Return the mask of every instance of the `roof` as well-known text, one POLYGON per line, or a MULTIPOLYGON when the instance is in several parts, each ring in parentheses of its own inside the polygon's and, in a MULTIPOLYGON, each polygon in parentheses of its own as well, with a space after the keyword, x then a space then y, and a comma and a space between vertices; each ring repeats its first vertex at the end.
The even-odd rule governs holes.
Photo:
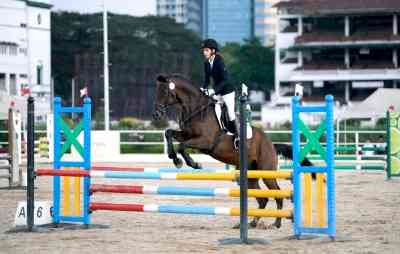
POLYGON ((38 0, 17 0, 19 1, 26 2, 27 5, 33 7, 48 9, 50 9, 54 6, 51 4, 50 4, 48 0, 44 1, 38 0))
POLYGON ((317 32, 312 32, 306 33, 300 36, 296 37, 295 42, 296 44, 300 44, 312 42, 357 42, 364 42, 368 43, 370 41, 375 41, 384 44, 388 42, 395 44, 400 44, 400 35, 392 35, 393 31, 388 32, 384 31, 372 31, 362 32, 355 33, 348 37, 344 36, 343 32, 319 31, 315 31, 317 32))
POLYGON ((0 41, 0 45, 13 46, 18 46, 18 44, 14 42, 2 41, 0 41))
POLYGON ((338 119, 361 119, 378 118, 385 117, 387 111, 390 106, 394 106, 396 111, 400 111, 400 89, 388 88, 379 88, 362 102, 354 106, 348 108, 339 114, 338 119))
POLYGON ((398 0, 329 0, 292 0, 290 1, 282 1, 273 6, 276 8, 286 8, 290 14, 322 15, 337 14, 361 14, 370 13, 374 14, 383 13, 395 13, 400 11, 400 1, 398 0))

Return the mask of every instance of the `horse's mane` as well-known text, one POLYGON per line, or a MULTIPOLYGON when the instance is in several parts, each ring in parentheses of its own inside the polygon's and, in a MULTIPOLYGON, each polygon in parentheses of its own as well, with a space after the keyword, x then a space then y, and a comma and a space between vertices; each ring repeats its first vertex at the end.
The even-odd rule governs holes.
POLYGON ((202 98, 202 103, 206 103, 210 102, 213 103, 214 101, 214 99, 212 97, 208 96, 201 91, 199 86, 194 83, 191 79, 181 74, 174 73, 169 75, 168 76, 169 79, 174 79, 178 80, 183 83, 187 84, 190 89, 190 90, 195 91, 196 95, 202 98))
POLYGON ((176 78, 184 80, 188 82, 193 83, 193 81, 191 79, 184 75, 179 73, 173 73, 169 75, 169 77, 174 78, 176 78))

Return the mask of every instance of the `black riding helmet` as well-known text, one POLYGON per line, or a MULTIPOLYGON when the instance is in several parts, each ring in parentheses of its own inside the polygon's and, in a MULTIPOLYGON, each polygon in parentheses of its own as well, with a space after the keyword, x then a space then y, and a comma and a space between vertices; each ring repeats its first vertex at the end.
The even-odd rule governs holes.
POLYGON ((201 49, 207 48, 214 49, 216 51, 220 50, 218 48, 218 43, 213 39, 206 39, 202 42, 201 49))

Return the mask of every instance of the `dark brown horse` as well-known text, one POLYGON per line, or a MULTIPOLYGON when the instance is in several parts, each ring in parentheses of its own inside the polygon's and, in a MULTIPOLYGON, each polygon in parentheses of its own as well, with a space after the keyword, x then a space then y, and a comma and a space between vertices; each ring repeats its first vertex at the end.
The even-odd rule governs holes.
MULTIPOLYGON (((168 111, 173 108, 177 113, 180 130, 166 129, 165 134, 168 145, 168 155, 177 167, 182 167, 182 161, 178 158, 173 146, 173 139, 179 142, 178 151, 182 156, 188 166, 198 169, 202 167, 194 161, 186 151, 187 147, 199 150, 224 163, 233 165, 239 168, 239 152, 233 148, 233 136, 228 134, 220 128, 214 109, 215 102, 211 97, 206 95, 196 86, 188 80, 179 75, 161 76, 157 78, 156 85, 154 118, 159 119, 165 116, 168 111)), ((262 130, 252 126, 253 137, 247 141, 248 149, 248 170, 277 170, 278 162, 277 153, 272 143, 262 130)), ((263 179, 266 186, 270 189, 280 189, 276 179, 263 179)), ((258 179, 249 179, 248 183, 249 189, 260 189, 260 187, 258 179)), ((268 203, 268 198, 256 198, 260 209, 264 209, 268 203)), ((282 145, 281 149, 291 157, 291 147, 282 145)), ((277 209, 282 209, 284 201, 280 198, 276 198, 277 209)), ((275 222, 270 226, 278 228, 281 226, 281 218, 276 218, 275 222)), ((251 221, 250 226, 256 227, 260 218, 256 217, 251 221)), ((262 223, 260 227, 265 227, 262 223)))

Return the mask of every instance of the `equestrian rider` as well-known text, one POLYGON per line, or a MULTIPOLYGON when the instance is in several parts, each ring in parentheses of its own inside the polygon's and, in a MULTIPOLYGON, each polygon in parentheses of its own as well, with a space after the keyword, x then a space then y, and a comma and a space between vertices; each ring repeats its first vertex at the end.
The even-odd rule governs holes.
POLYGON ((204 79, 203 90, 208 93, 208 89, 212 78, 213 82, 214 95, 217 96, 218 101, 224 102, 227 107, 229 122, 227 128, 230 132, 234 134, 234 146, 237 150, 239 142, 238 135, 239 135, 238 126, 236 122, 235 105, 235 90, 233 85, 229 83, 229 76, 222 57, 218 52, 218 43, 213 39, 207 39, 202 42, 201 47, 205 58, 204 67, 204 79))

